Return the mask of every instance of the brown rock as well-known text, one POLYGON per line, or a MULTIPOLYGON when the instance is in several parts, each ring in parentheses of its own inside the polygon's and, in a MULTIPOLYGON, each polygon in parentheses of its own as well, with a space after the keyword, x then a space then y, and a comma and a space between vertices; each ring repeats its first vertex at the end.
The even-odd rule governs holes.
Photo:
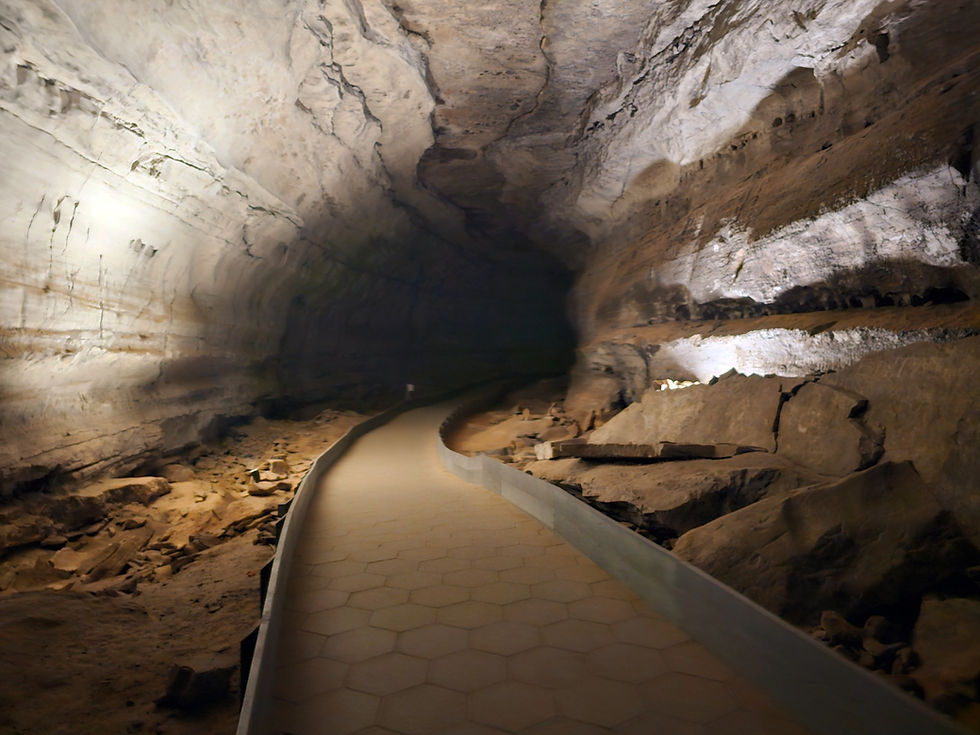
POLYGON ((907 674, 919 664, 919 660, 918 656, 910 646, 905 645, 897 651, 891 666, 891 673, 894 675, 900 675, 907 674))
POLYGON ((16 513, 5 513, 0 519, 0 550, 36 543, 40 542, 54 533, 54 525, 49 518, 29 515, 23 515, 18 518, 16 513))
POLYGON ((976 492, 977 476, 980 471, 980 385, 975 376, 980 373, 980 335, 945 343, 920 343, 899 349, 869 355, 854 365, 823 377, 821 384, 843 388, 866 397, 870 403, 865 417, 868 424, 883 427, 885 434, 883 459, 897 461, 910 458, 925 481, 933 484, 941 504, 953 513, 959 525, 976 546, 980 546, 980 493, 976 492))
POLYGON ((143 548, 153 535, 152 529, 145 527, 119 533, 109 547, 108 551, 86 574, 83 581, 92 582, 105 578, 115 576, 122 572, 130 563, 139 550, 143 548))
POLYGON ((659 447, 640 444, 604 444, 594 443, 581 439, 574 439, 566 441, 545 442, 535 445, 535 454, 538 459, 548 459, 577 458, 602 460, 617 459, 657 459, 660 455, 659 447))
POLYGON ((279 458, 274 458, 266 461, 267 466, 270 473, 282 477, 288 476, 290 469, 288 464, 285 459, 279 458))
POLYGON ((914 597, 965 566, 978 553, 960 534, 910 463, 885 463, 839 481, 799 489, 784 496, 767 498, 687 532, 677 542, 673 551, 771 610, 794 621, 804 621, 817 610, 834 608, 849 616, 860 617, 873 607, 892 604, 914 597))
POLYGON ((251 481, 248 486, 247 491, 251 496, 269 496, 278 491, 288 491, 293 487, 289 481, 281 480, 276 481, 258 481, 260 482, 251 481))
POLYGON ((980 678, 980 648, 977 644, 980 639, 980 600, 960 598, 924 600, 914 629, 912 644, 921 661, 921 666, 911 675, 923 688, 927 700, 935 704, 951 703, 959 697, 977 699, 977 682, 980 678))
POLYGON ((878 615, 868 616, 863 627, 863 635, 866 640, 869 639, 883 643, 891 643, 895 642, 896 628, 884 616, 878 615))
POLYGON ((186 658, 172 667, 166 693, 156 702, 160 705, 186 711, 197 711, 222 702, 229 696, 231 677, 237 666, 237 657, 231 653, 225 652, 197 655, 186 658))
POLYGON ((576 424, 555 424, 539 432, 539 438, 543 441, 565 441, 570 440, 578 436, 579 432, 576 424))
POLYGON ((765 451, 762 447, 747 446, 724 443, 720 444, 682 444, 670 442, 663 442, 660 446, 659 457, 663 459, 720 459, 733 457, 737 455, 757 451, 765 451))
POLYGON ((873 660, 873 666, 891 672, 894 661, 900 650, 908 648, 906 644, 902 642, 898 642, 886 644, 872 639, 865 639, 864 644, 864 650, 872 656, 873 660))
POLYGON ((812 483, 815 479, 780 458, 767 453, 748 453, 728 459, 634 464, 600 464, 574 459, 561 459, 531 463, 526 469, 542 479, 576 487, 589 499, 606 505, 603 510, 617 517, 627 513, 631 521, 659 535, 675 536, 773 494, 784 494, 804 484, 812 483))
POLYGON ((826 474, 841 476, 872 466, 881 455, 882 432, 867 428, 860 417, 867 406, 867 399, 844 390, 812 382, 804 384, 783 406, 780 413, 778 437, 778 453, 795 462, 815 469, 826 474))
POLYGON ((642 444, 658 446, 662 443, 715 445, 720 444, 757 447, 775 452, 776 444, 773 431, 783 391, 788 391, 800 382, 795 380, 733 374, 725 376, 712 385, 699 385, 674 391, 647 390, 640 402, 631 405, 592 433, 589 439, 591 443, 642 444))
POLYGON ((59 549, 67 544, 68 540, 64 535, 52 534, 43 539, 40 544, 42 548, 55 549, 59 549))
POLYGON ((572 372, 570 385, 565 400, 565 410, 584 430, 588 430, 596 419, 601 423, 607 421, 619 411, 621 405, 621 385, 619 380, 613 376, 586 370, 577 369, 572 372))
POLYGON ((862 630, 848 622, 840 613, 832 610, 825 610, 820 617, 820 626, 827 634, 830 642, 851 646, 860 646, 862 642, 862 630))
POLYGON ((119 478, 102 481, 85 486, 76 493, 79 498, 96 497, 107 503, 121 504, 136 503, 147 505, 153 500, 165 494, 169 493, 171 489, 168 481, 162 477, 151 477, 142 477, 119 478))
POLYGON ((195 474, 193 469, 185 465, 177 463, 173 463, 165 466, 160 469, 160 475, 170 482, 181 482, 190 481, 195 479, 195 474))

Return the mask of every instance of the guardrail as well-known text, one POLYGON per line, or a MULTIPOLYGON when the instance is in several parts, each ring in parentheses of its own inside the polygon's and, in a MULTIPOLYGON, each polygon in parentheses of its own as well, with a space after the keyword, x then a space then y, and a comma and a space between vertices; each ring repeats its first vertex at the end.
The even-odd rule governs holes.
POLYGON ((874 674, 850 662, 735 591, 657 545, 626 528, 556 486, 483 455, 465 456, 446 447, 445 438, 466 415, 493 404, 500 393, 485 393, 456 408, 441 425, 438 452, 445 467, 459 477, 497 493, 541 522, 646 600, 651 606, 750 681, 816 734, 837 735, 968 735, 968 731, 874 674))
MULTIPOLYGON (((357 439, 405 411, 448 398, 469 388, 457 388, 446 391, 427 392, 411 401, 404 401, 354 426, 317 458, 301 482, 292 499, 278 508, 280 518, 277 522, 277 545, 274 558, 262 571, 260 582, 261 617, 258 626, 241 642, 240 649, 242 686, 240 711, 236 735, 259 735, 271 702, 274 683, 272 679, 283 615, 283 592, 290 572, 302 524, 308 507, 318 485, 326 473, 357 439)), ((523 382, 535 375, 530 374, 492 385, 489 389, 495 398, 516 381, 523 382)))
POLYGON ((256 735, 265 719, 272 697, 273 683, 273 670, 282 623, 284 599, 283 592, 288 579, 299 538, 298 531, 304 520, 306 510, 323 475, 343 456, 354 441, 375 428, 385 423, 415 404, 401 403, 354 426, 317 458, 301 482, 290 504, 280 531, 276 552, 269 571, 258 631, 253 640, 246 639, 242 645, 242 657, 247 658, 251 649, 251 664, 247 666, 243 659, 241 674, 247 677, 238 724, 237 735, 256 735))

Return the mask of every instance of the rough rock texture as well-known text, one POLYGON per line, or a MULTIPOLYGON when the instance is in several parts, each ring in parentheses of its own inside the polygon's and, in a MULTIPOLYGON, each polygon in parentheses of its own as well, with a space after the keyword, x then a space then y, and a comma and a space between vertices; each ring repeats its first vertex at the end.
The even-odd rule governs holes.
POLYGON ((655 378, 696 378, 704 382, 729 370, 797 376, 847 366, 869 353, 923 340, 944 340, 965 334, 905 324, 845 324, 836 314, 801 328, 765 315, 956 302, 977 296, 977 225, 980 202, 974 145, 979 110, 976 29, 980 10, 969 2, 803 2, 790 5, 749 0, 741 2, 675 2, 658 4, 636 46, 619 54, 616 79, 589 99, 575 137, 576 166, 543 194, 542 220, 554 231, 583 233, 590 247, 576 251, 579 274, 572 296, 581 338, 572 398, 636 401, 655 378), (657 325, 702 319, 669 336, 657 325), (718 320, 759 321, 749 327, 719 330, 718 320))
POLYGON ((861 395, 832 387, 828 381, 803 384, 780 410, 778 435, 779 454, 793 462, 819 469, 825 473, 843 476, 852 472, 865 469, 878 461, 883 453, 885 430, 879 426, 869 427, 863 419, 869 401, 861 395))
POLYGON ((898 606, 976 560, 978 552, 962 536, 910 462, 886 463, 837 482, 801 489, 785 497, 767 498, 683 534, 674 547, 674 552, 772 610, 799 623, 815 608, 835 608, 849 615, 866 615, 875 607, 898 606))
MULTIPOLYGON (((969 0, 647 0, 457 3, 440 0, 179 0, 123 8, 107 0, 0 0, 0 156, 6 165, 0 198, 0 497, 47 488, 65 474, 121 473, 228 427, 226 419, 321 396, 355 399, 376 387, 416 383, 420 393, 498 374, 561 366, 571 339, 564 313, 567 298, 579 349, 563 413, 516 417, 481 438, 511 460, 530 460, 535 442, 567 439, 596 428, 591 441, 622 444, 755 445, 773 455, 719 461, 708 474, 673 478, 683 497, 670 499, 650 468, 606 472, 654 514, 691 534, 756 513, 773 536, 766 568, 779 595, 785 592, 789 538, 817 568, 812 580, 891 599, 890 575, 909 572, 913 596, 922 564, 894 549, 866 570, 846 559, 847 544, 929 541, 953 565, 960 533, 980 543, 976 366, 980 326, 979 47, 980 5, 969 0), (745 461, 844 479, 777 498, 719 468, 745 461), (909 504, 896 510, 874 493, 865 478, 883 476, 909 504), (681 391, 656 392, 664 380, 707 382, 732 370, 743 374, 681 391), (848 511, 836 536, 828 497, 848 511), (777 514, 799 508, 800 521, 777 514)), ((5 544, 42 543, 38 559, 69 544, 67 527, 31 512, 5 544)), ((62 553, 63 564, 105 575, 144 532, 136 525, 84 560, 62 553)), ((236 502, 243 518, 290 482, 270 466, 256 470, 236 502)), ((159 506, 207 493, 176 467, 159 506)), ((751 553, 733 578, 753 582, 751 553)), ((101 512, 80 499, 78 517, 101 512)), ((24 578, 51 571, 25 563, 24 578)))
POLYGON ((819 479, 772 455, 763 453, 751 453, 728 459, 662 463, 653 465, 597 464, 584 460, 562 460, 534 462, 525 469, 537 476, 572 488, 613 516, 628 520, 647 534, 663 542, 771 495, 779 495, 819 479))
POLYGON ((980 601, 972 599, 951 598, 942 600, 930 599, 924 601, 914 631, 913 642, 923 664, 912 676, 922 684, 928 700, 944 709, 955 711, 959 700, 976 700, 978 696, 977 688, 980 677, 980 651, 975 644, 980 633, 980 601))
POLYGON ((322 451, 365 416, 309 406, 290 420, 257 419, 234 428, 230 435, 166 459, 160 473, 171 477, 126 478, 83 485, 57 494, 36 493, 7 502, 0 516, 0 537, 19 521, 14 509, 44 511, 43 519, 58 526, 55 535, 0 551, 0 683, 0 732, 61 734, 79 733, 166 733, 170 735, 234 732, 239 710, 239 644, 260 619, 259 592, 262 567, 270 561, 279 505, 290 498, 289 492, 254 498, 247 491, 250 473, 284 470, 294 485, 322 451), (85 500, 86 516, 65 515, 64 510, 77 507, 72 500, 85 500))
POLYGON ((179 447, 208 432, 216 416, 249 414, 257 401, 286 396, 303 399, 354 384, 445 383, 549 363, 566 337, 561 319, 562 270, 547 259, 498 242, 491 248, 464 233, 461 212, 427 191, 416 179, 417 162, 431 145, 433 100, 425 59, 385 4, 305 1, 153 3, 131 17, 109 2, 7 0, 0 5, 4 63, 0 86, 0 154, 6 165, 0 200, 4 215, 3 250, 0 481, 8 491, 58 472, 124 470, 148 452, 179 447))
POLYGON ((825 376, 820 383, 847 390, 868 400, 868 408, 863 418, 864 425, 882 437, 883 460, 911 459, 924 480, 931 485, 943 506, 953 513, 964 532, 980 547, 980 500, 976 492, 980 459, 976 442, 977 428, 980 424, 980 389, 974 377, 980 370, 980 336, 941 345, 920 344, 869 356, 850 368, 825 376))
POLYGON ((759 447, 773 452, 776 447, 776 421, 783 393, 791 391, 798 381, 733 374, 725 376, 714 385, 702 385, 674 391, 649 390, 639 402, 631 405, 593 433, 588 440, 592 443, 639 443, 657 445, 662 442, 693 444, 726 443, 759 447))
POLYGON ((602 329, 686 316, 710 316, 889 303, 902 304, 955 292, 976 293, 976 274, 969 244, 976 238, 970 221, 977 207, 972 126, 977 118, 975 29, 979 10, 971 3, 827 2, 821 0, 788 6, 762 2, 670 3, 654 18, 618 80, 592 99, 577 173, 556 199, 575 203, 578 224, 599 242, 577 290, 580 320, 590 334, 602 329))

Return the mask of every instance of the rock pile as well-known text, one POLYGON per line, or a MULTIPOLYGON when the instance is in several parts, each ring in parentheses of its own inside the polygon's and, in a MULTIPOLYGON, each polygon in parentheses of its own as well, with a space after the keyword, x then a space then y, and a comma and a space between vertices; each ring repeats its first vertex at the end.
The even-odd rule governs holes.
MULTIPOLYGON (((980 336, 943 343, 921 343, 873 354, 839 371, 794 378, 747 376, 730 372, 708 383, 664 392, 654 383, 638 400, 605 420, 592 413, 596 428, 568 441, 540 442, 535 460, 525 450, 531 431, 506 444, 506 428, 535 425, 536 413, 519 420, 514 417, 470 434, 465 449, 495 448, 497 456, 558 485, 659 543, 794 624, 817 630, 817 636, 860 664, 883 672, 936 706, 969 721, 980 713, 976 676, 980 671, 975 623, 980 604, 980 501, 976 494, 979 389, 973 376, 980 373, 980 336)), ((547 395, 551 423, 563 422, 561 396, 547 395)))
POLYGON ((84 486, 9 499, 0 511, 0 645, 5 650, 0 676, 6 683, 0 700, 0 731, 9 725, 19 732, 57 732, 68 716, 80 732, 230 732, 237 712, 231 691, 237 680, 238 644, 258 619, 258 572, 270 557, 278 505, 288 499, 315 457, 361 417, 349 412, 325 411, 312 421, 268 421, 263 418, 233 429, 226 438, 147 465, 144 476, 98 481, 84 486), (275 484, 270 493, 262 485, 275 484))

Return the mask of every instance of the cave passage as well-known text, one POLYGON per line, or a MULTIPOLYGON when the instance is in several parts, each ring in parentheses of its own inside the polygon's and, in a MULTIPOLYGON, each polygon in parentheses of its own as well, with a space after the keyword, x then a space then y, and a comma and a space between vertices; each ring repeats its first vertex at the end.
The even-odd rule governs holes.
POLYGON ((455 402, 412 410, 360 439, 321 482, 299 528, 300 539, 284 596, 285 621, 274 664, 276 688, 264 723, 255 723, 255 732, 352 732, 371 726, 430 733, 479 726, 514 732, 536 727, 562 731, 586 725, 608 732, 648 732, 659 723, 700 723, 709 728, 752 726, 757 732, 805 735, 806 731, 778 711, 765 696, 593 562, 504 499, 445 472, 436 453, 439 425, 455 402))

